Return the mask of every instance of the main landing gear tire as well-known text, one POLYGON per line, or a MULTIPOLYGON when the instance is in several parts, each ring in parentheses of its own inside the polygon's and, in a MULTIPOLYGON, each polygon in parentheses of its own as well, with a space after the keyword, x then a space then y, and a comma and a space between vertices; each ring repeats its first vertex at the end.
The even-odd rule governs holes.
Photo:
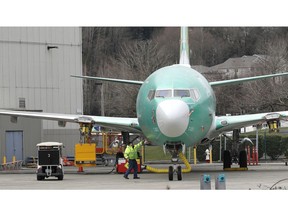
POLYGON ((239 165, 241 169, 243 166, 243 168, 247 168, 247 155, 245 150, 241 151, 240 150, 239 157, 239 165))
POLYGON ((169 166, 169 172, 168 173, 169 181, 173 181, 173 167, 171 166, 169 166))
POLYGON ((177 177, 180 182, 182 179, 182 170, 181 166, 178 166, 177 169, 177 177))
POLYGON ((44 178, 46 177, 42 176, 37 175, 37 180, 39 181, 44 180, 44 178))
POLYGON ((226 168, 231 168, 231 158, 230 151, 226 150, 225 150, 223 154, 224 154, 223 161, 223 166, 224 170, 226 168))

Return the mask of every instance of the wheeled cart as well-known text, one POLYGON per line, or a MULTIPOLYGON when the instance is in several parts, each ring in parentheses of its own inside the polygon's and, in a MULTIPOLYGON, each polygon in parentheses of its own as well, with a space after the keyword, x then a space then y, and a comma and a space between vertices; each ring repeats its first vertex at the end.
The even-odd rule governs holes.
POLYGON ((37 172, 36 170, 37 178, 37 180, 42 180, 51 176, 57 177, 59 181, 60 180, 63 180, 64 174, 63 164, 62 153, 62 148, 63 144, 62 143, 54 142, 45 142, 37 144, 38 152, 37 172))

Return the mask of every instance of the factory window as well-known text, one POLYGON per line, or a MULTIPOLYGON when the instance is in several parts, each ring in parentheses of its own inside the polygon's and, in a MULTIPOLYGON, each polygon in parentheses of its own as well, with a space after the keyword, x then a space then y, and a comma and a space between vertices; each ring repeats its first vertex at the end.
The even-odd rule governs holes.
POLYGON ((25 98, 19 98, 19 108, 25 109, 26 107, 25 98))

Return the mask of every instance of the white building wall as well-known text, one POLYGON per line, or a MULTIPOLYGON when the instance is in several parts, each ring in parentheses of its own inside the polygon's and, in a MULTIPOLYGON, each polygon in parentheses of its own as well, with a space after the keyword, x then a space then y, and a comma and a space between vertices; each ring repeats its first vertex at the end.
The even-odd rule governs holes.
MULTIPOLYGON (((0 34, 0 108, 6 108, 19 109, 19 98, 25 98, 26 110, 42 110, 43 112, 62 113, 74 114, 78 112, 82 112, 83 105, 82 98, 82 82, 69 76, 72 74, 82 75, 82 43, 81 28, 77 27, 0 27, 0 34), (58 48, 48 50, 47 46, 57 46, 58 48)), ((49 121, 43 121, 43 129, 63 129, 58 127, 57 122, 49 121)), ((78 125, 72 124, 67 124, 68 128, 78 128, 78 125)))

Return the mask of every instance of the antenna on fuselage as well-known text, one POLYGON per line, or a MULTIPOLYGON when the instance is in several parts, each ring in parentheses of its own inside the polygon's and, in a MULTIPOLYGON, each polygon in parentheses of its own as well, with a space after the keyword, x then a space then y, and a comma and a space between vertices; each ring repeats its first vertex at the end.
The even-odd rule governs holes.
POLYGON ((188 27, 181 27, 181 33, 180 50, 180 57, 179 64, 183 64, 188 65, 190 66, 189 57, 189 50, 188 33, 188 27))

